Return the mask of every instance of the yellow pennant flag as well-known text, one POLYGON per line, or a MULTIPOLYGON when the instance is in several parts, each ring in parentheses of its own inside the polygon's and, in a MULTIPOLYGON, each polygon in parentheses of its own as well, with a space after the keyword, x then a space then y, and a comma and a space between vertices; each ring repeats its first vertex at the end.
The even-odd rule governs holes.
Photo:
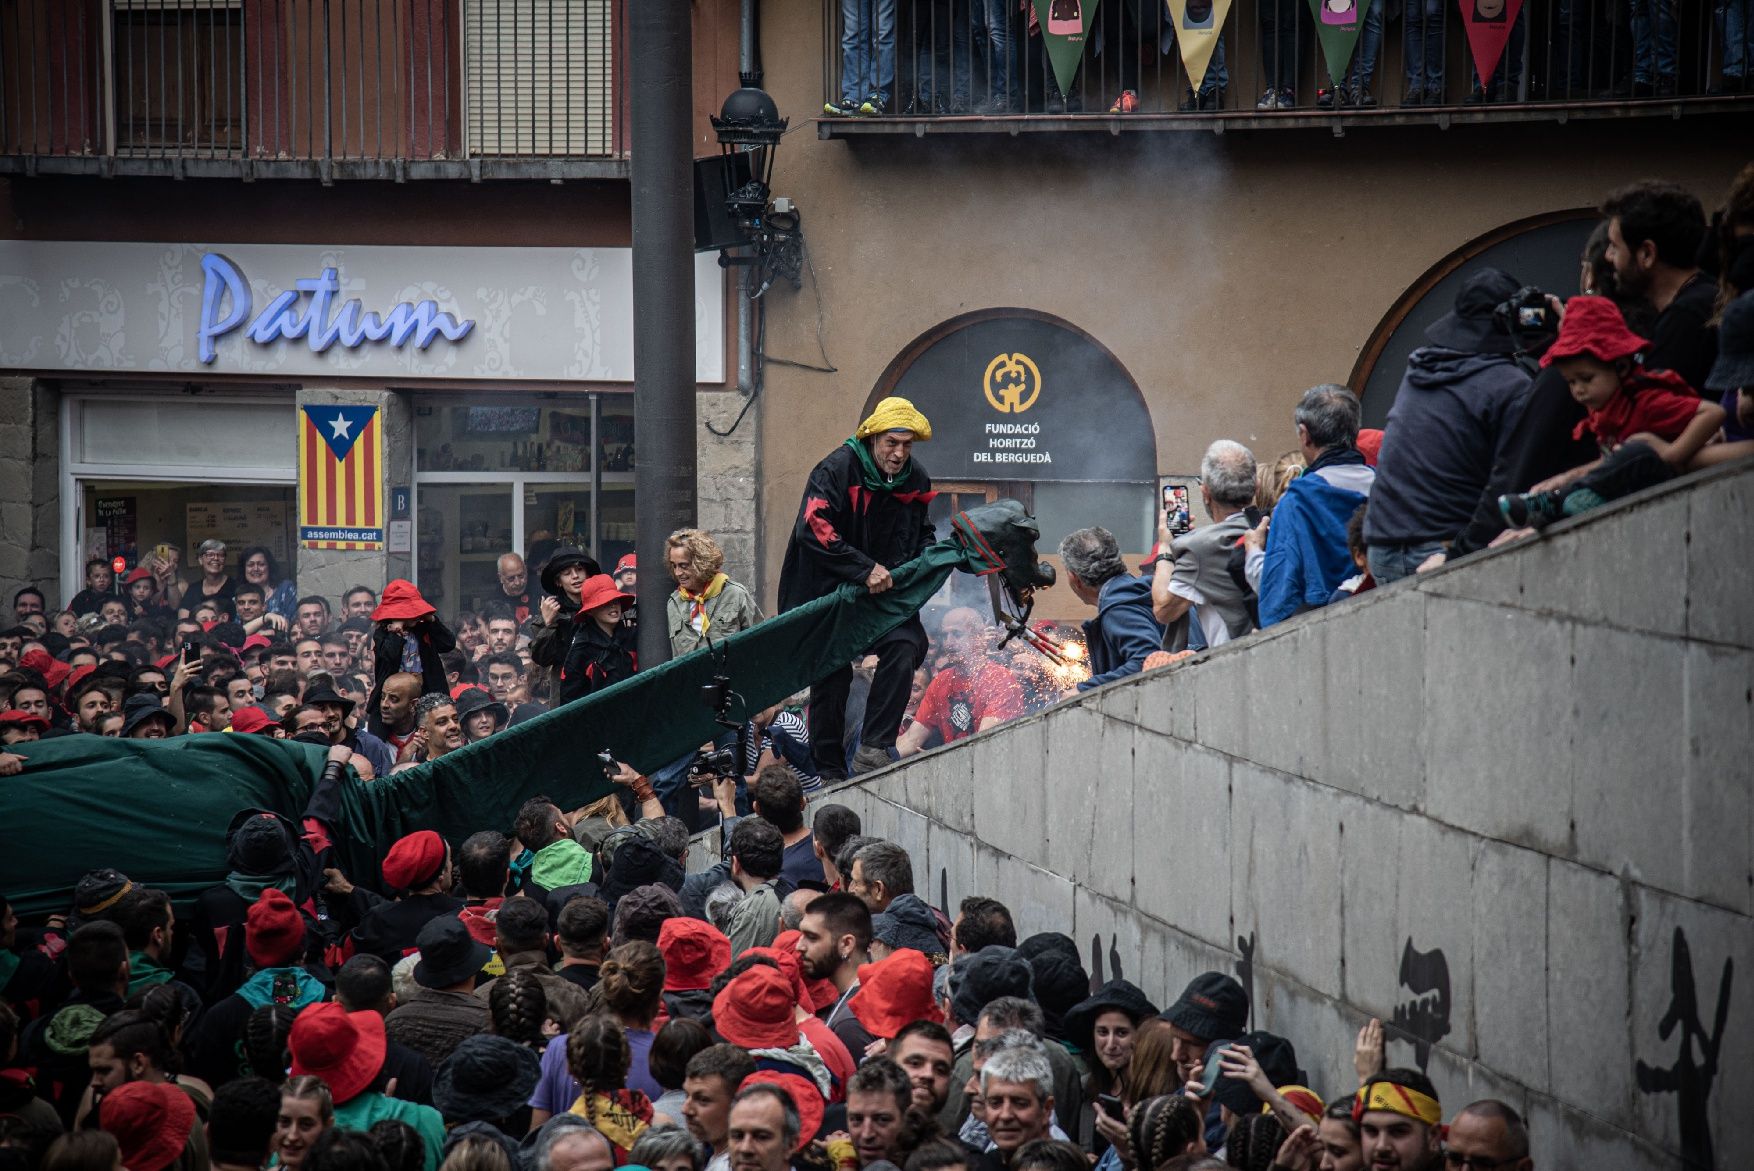
POLYGON ((1230 8, 1230 0, 1165 0, 1168 12, 1188 77, 1190 89, 1200 90, 1230 8))

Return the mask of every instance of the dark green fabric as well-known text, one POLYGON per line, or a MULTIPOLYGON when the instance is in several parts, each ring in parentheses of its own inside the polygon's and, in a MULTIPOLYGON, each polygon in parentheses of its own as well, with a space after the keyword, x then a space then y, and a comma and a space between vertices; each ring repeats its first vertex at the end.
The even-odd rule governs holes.
POLYGON ((139 951, 134 951, 129 955, 130 973, 127 995, 132 996, 147 988, 169 982, 173 976, 172 971, 160 965, 144 953, 139 951))
MULTIPOLYGON (((7 848, 0 851, 0 890, 26 916, 66 909, 74 883, 89 869, 112 865, 138 884, 165 889, 181 902, 227 879, 225 831, 234 813, 249 806, 270 809, 297 820, 306 807, 324 764, 322 749, 255 735, 211 734, 142 741, 79 735, 14 745, 29 760, 23 772, 0 785, 0 817, 7 848)), ((378 885, 382 855, 395 840, 417 829, 434 829, 454 844, 483 827, 507 830, 521 802, 544 793, 565 808, 578 808, 612 791, 595 757, 604 748, 648 775, 720 732, 699 690, 721 668, 713 650, 703 648, 413 769, 366 784, 349 777, 334 830, 339 860, 355 883, 378 885)), ((859 582, 716 642, 736 694, 731 717, 740 720, 827 676, 919 610, 953 570, 990 570, 962 535, 951 535, 895 571, 893 589, 871 596, 859 582)))
POLYGON ((893 477, 885 476, 878 467, 866 443, 850 436, 844 443, 855 452, 860 464, 864 486, 875 491, 891 491, 907 481, 912 471, 911 457, 904 464, 899 472, 893 477))

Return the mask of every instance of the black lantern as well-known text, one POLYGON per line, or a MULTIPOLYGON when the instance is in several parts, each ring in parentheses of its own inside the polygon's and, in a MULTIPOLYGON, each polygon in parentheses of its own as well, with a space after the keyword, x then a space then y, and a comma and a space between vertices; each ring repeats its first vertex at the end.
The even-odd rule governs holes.
POLYGON ((745 86, 733 92, 725 101, 720 116, 710 119, 724 154, 725 203, 734 219, 746 226, 758 226, 769 201, 771 175, 775 151, 787 127, 787 120, 780 118, 776 103, 763 89, 745 86))

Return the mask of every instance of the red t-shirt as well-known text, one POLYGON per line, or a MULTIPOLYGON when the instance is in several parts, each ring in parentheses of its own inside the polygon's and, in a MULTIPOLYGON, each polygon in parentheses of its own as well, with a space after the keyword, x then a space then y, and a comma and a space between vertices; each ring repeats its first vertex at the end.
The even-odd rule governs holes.
POLYGON ((1022 691, 1014 676, 1003 667, 988 662, 980 668, 972 684, 959 668, 951 667, 940 672, 931 680, 916 710, 915 721, 936 732, 942 742, 947 743, 972 735, 986 718, 1012 719, 1022 715, 1025 709, 1022 691))
POLYGON ((1593 433, 1604 452, 1611 452, 1633 434, 1648 432, 1670 442, 1680 435, 1697 415, 1700 399, 1682 379, 1668 371, 1638 372, 1628 379, 1624 389, 1600 411, 1590 413, 1574 429, 1574 439, 1593 433))

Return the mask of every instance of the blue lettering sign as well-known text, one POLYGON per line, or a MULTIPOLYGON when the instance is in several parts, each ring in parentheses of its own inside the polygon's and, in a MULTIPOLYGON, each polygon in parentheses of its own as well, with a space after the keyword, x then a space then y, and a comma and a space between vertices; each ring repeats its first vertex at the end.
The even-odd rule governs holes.
MULTIPOLYGON (((347 299, 335 310, 335 300, 341 289, 337 268, 325 268, 316 279, 296 279, 293 289, 280 294, 244 328, 245 337, 260 345, 303 338, 314 353, 321 353, 338 343, 345 349, 356 349, 368 342, 386 342, 401 349, 410 342, 423 351, 440 337, 455 343, 468 336, 475 323, 441 310, 434 301, 400 302, 382 314, 365 310, 358 299, 347 299)), ((207 253, 202 260, 204 284, 198 333, 198 356, 201 363, 212 363, 216 357, 215 339, 241 327, 250 316, 253 303, 249 285, 239 266, 221 254, 207 253), (231 308, 221 312, 228 296, 231 308)))

